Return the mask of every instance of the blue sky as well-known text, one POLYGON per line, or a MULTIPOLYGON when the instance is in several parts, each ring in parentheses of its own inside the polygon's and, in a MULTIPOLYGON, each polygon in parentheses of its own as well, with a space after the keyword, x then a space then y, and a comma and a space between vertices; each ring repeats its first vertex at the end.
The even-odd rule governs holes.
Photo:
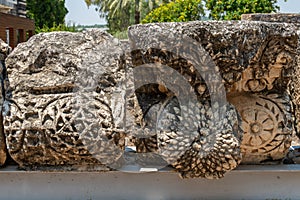
MULTIPOLYGON (((69 12, 66 17, 66 22, 68 23, 72 23, 84 25, 104 24, 106 23, 104 19, 101 19, 96 11, 94 5, 89 8, 85 4, 84 0, 66 0, 66 6, 69 11, 69 12)), ((284 0, 278 0, 278 5, 279 5, 281 9, 280 10, 281 13, 300 13, 300 0, 289 0, 285 3, 284 0)))

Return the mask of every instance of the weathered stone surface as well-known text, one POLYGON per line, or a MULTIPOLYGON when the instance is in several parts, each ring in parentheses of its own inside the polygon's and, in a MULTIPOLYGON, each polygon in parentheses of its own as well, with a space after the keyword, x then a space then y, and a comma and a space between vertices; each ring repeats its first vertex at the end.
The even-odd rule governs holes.
POLYGON ((158 157, 175 168, 184 177, 222 178, 226 172, 235 168, 243 159, 244 163, 260 163, 282 159, 288 150, 293 132, 293 112, 288 91, 293 70, 298 38, 293 25, 278 23, 222 21, 206 22, 170 23, 139 25, 129 28, 129 34, 131 47, 119 43, 108 34, 97 31, 78 33, 52 33, 35 35, 28 42, 19 45, 6 61, 12 89, 11 109, 4 121, 5 133, 9 152, 14 160, 24 167, 45 167, 49 166, 87 169, 91 166, 109 166, 113 168, 126 162, 139 161, 140 166, 146 165, 144 158, 150 158, 145 154, 139 154, 133 159, 123 154, 125 131, 129 138, 133 138, 138 153, 153 153, 153 162, 158 157))
MULTIPOLYGON (((300 135, 300 14, 291 14, 277 13, 275 14, 246 14, 242 15, 242 20, 260 21, 271 22, 277 22, 293 24, 295 27, 297 31, 298 35, 298 43, 297 54, 295 57, 296 65, 293 69, 293 74, 292 78, 293 80, 290 86, 290 91, 292 99, 295 109, 295 117, 296 115, 295 124, 296 133, 299 139, 300 135)), ((296 142, 297 142, 297 138, 292 139, 296 142)))
POLYGON ((284 23, 291 23, 300 28, 300 16, 299 14, 285 13, 259 13, 255 14, 243 14, 241 18, 242 20, 255 21, 273 22, 284 23))
POLYGON ((12 50, 10 46, 9 48, 9 45, 5 43, 1 38, 0 40, 0 53, 1 53, 3 57, 1 57, 1 60, 5 60, 3 59, 5 55, 5 58, 11 51, 12 50))
POLYGON ((277 161, 279 164, 286 154, 291 144, 291 134, 293 131, 293 118, 291 114, 292 108, 290 100, 286 94, 270 94, 266 95, 245 93, 243 94, 236 94, 236 96, 231 96, 230 101, 237 109, 241 115, 242 121, 239 126, 243 132, 243 140, 241 145, 241 149, 243 154, 243 164, 259 164, 263 162, 268 162, 277 161))
MULTIPOLYGON (((282 159, 288 150, 293 132, 293 126, 291 122, 293 114, 289 100, 288 89, 294 67, 294 58, 297 46, 297 35, 292 25, 277 23, 225 21, 221 22, 214 21, 211 22, 168 23, 139 25, 129 28, 129 36, 132 43, 132 63, 137 69, 147 63, 151 63, 168 66, 180 73, 189 83, 197 97, 198 105, 194 104, 194 108, 202 109, 207 105, 213 106, 214 101, 222 99, 223 93, 222 86, 225 85, 227 100, 234 105, 241 115, 240 129, 245 138, 242 142, 241 149, 244 163, 259 163, 282 159), (254 126, 250 120, 253 113, 246 112, 255 110, 253 122, 257 122, 258 128, 253 127, 254 132, 247 128, 247 121, 249 126, 254 126), (208 76, 216 73, 220 75, 221 81, 215 76, 208 76), (211 58, 217 67, 207 61, 211 58), (262 114, 262 118, 257 119, 257 114, 262 114), (203 48, 208 54, 200 49, 196 46, 203 48)), ((188 142, 190 149, 179 159, 173 164, 182 175, 188 177, 200 176, 209 178, 222 177, 226 171, 235 168, 240 161, 239 150, 239 135, 234 127, 237 122, 237 117, 233 117, 230 107, 226 106, 227 115, 219 119, 221 124, 230 126, 230 128, 221 128, 222 126, 208 126, 209 132, 216 127, 218 129, 209 133, 220 141, 219 157, 215 159, 213 151, 209 151, 206 156, 194 150, 202 134, 200 130, 193 143, 188 142), (236 147, 228 145, 221 136, 227 134, 230 141, 235 141, 236 147), (219 167, 214 163, 221 163, 219 167)), ((157 103, 164 102, 176 92, 158 85, 165 85, 163 81, 147 89, 137 91, 138 101, 141 106, 139 110, 142 116, 147 116, 150 109, 165 110, 156 105, 163 105, 167 110, 161 112, 166 112, 173 116, 175 111, 169 110, 176 107, 173 103, 157 103), (152 99, 146 98, 150 96, 157 97, 152 99), (142 103, 147 101, 146 106, 142 103)), ((160 151, 163 141, 170 140, 169 131, 158 134, 158 140, 153 137, 149 139, 137 139, 138 151, 160 151)), ((172 135, 175 150, 187 145, 179 142, 182 140, 180 131, 176 127, 172 117, 166 118, 174 124, 169 123, 169 129, 176 133, 172 135)), ((213 125, 209 121, 209 117, 198 120, 192 117, 188 121, 198 121, 199 130, 207 124, 213 125)), ((164 79, 171 79, 174 75, 169 73, 164 79)), ((156 121, 148 117, 143 120, 156 121)), ((216 144, 212 142, 207 146, 216 144)), ((164 78, 158 78, 159 82, 164 78)), ((224 106, 228 102, 223 102, 224 106)))
POLYGON ((9 84, 9 80, 8 82, 6 67, 4 62, 7 56, 11 51, 11 49, 8 44, 7 44, 2 40, 0 38, 0 85, 1 89, 0 102, 0 165, 1 167, 5 163, 7 155, 7 151, 4 134, 3 123, 3 117, 6 113, 8 108, 8 104, 7 100, 9 99, 10 94, 8 90, 9 84))
MULTIPOLYGON (((203 27, 203 31, 208 33, 212 30, 204 26, 209 24, 198 22, 196 23, 173 23, 142 25, 134 26, 129 29, 129 34, 132 45, 132 62, 135 70, 139 71, 144 69, 146 63, 153 63, 147 67, 152 68, 158 74, 153 80, 157 80, 156 84, 146 85, 136 90, 137 97, 140 108, 137 112, 137 116, 143 116, 145 126, 151 131, 158 134, 157 136, 145 139, 137 138, 136 143, 138 152, 159 152, 168 163, 175 167, 178 172, 184 177, 194 177, 217 178, 223 177, 226 172, 235 168, 241 160, 239 134, 237 128, 237 116, 235 111, 226 101, 225 91, 219 90, 221 95, 212 101, 209 96, 208 88, 215 93, 223 83, 219 81, 220 85, 212 83, 207 89, 204 80, 217 80, 221 81, 214 70, 208 69, 214 65, 210 57, 196 40, 196 46, 193 46, 194 38, 182 38, 182 33, 194 28, 203 27), (203 68, 199 71, 195 63, 199 64, 203 64, 203 68), (185 84, 190 86, 186 88, 185 84), (156 116, 152 113, 158 113, 156 116), (171 70, 167 70, 168 66, 171 70)), ((146 80, 155 75, 146 70, 139 74, 142 80, 146 80)))
POLYGON ((124 146, 123 132, 116 126, 112 116, 112 96, 117 82, 124 77, 124 66, 122 62, 123 53, 118 41, 108 34, 100 31, 89 31, 81 33, 70 33, 64 32, 44 33, 33 36, 28 42, 19 44, 9 56, 6 61, 9 77, 11 81, 12 93, 11 109, 4 122, 5 134, 10 155, 20 166, 34 168, 51 166, 55 168, 66 167, 73 169, 99 169, 103 164, 108 165, 119 159, 121 150, 124 146))

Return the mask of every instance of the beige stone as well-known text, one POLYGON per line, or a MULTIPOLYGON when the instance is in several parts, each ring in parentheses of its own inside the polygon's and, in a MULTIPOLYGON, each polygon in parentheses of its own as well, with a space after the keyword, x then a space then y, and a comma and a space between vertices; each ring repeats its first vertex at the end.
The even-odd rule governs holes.
MULTIPOLYGON (((291 69, 292 77, 293 80, 290 86, 290 91, 292 99, 291 99, 294 105, 295 109, 295 124, 296 134, 298 138, 293 138, 293 140, 297 145, 298 143, 299 138, 300 128, 300 55, 300 36, 299 32, 300 28, 300 14, 279 13, 273 14, 246 14, 242 15, 242 20, 258 21, 282 23, 288 23, 294 25, 296 30, 298 34, 298 45, 297 52, 294 53, 292 58, 294 59, 295 63, 295 67, 291 69)), ((283 58, 278 58, 277 62, 280 67, 280 64, 284 64, 287 60, 283 55, 283 58)))
MULTIPOLYGON (((216 21, 200 22, 147 24, 129 27, 131 49, 126 43, 122 45, 108 34, 102 32, 72 33, 51 33, 34 36, 26 43, 19 45, 6 61, 13 91, 11 111, 5 119, 5 133, 9 152, 14 160, 21 166, 34 168, 47 166, 56 167, 94 165, 109 166, 121 160, 125 137, 124 132, 135 143, 138 153, 153 153, 175 168, 184 177, 222 178, 228 171, 235 169, 241 162, 249 164, 265 163, 281 160, 289 148, 293 134, 293 122, 294 112, 290 103, 289 87, 294 70, 294 56, 296 52, 298 38, 294 26, 289 24, 239 21, 216 21), (124 115, 126 122, 124 126, 124 115)), ((143 165, 144 154, 134 160, 143 165)))
POLYGON ((290 100, 287 95, 283 96, 278 94, 273 94, 265 95, 246 93, 237 93, 233 96, 229 96, 229 100, 236 108, 239 112, 241 119, 240 128, 243 132, 243 140, 241 144, 241 148, 243 156, 243 164, 259 164, 263 162, 281 161, 287 153, 292 141, 293 123, 293 119, 291 111, 292 107, 290 100))
MULTIPOLYGON (((278 162, 284 157, 289 148, 294 131, 292 120, 294 116, 290 99, 289 88, 294 68, 294 57, 297 46, 297 36, 294 26, 280 23, 249 22, 245 21, 236 22, 232 21, 214 21, 208 22, 172 23, 137 25, 129 29, 130 41, 140 49, 132 52, 132 63, 137 68, 148 63, 157 63, 165 65, 179 72, 194 89, 200 104, 194 106, 199 108, 199 113, 206 113, 206 117, 197 119, 190 117, 189 121, 195 121, 199 123, 199 127, 206 127, 199 130, 199 135, 191 147, 173 166, 185 177, 193 177, 197 176, 209 178, 216 178, 224 176, 225 172, 235 168, 241 161, 238 150, 232 144, 239 145, 240 135, 244 136, 240 146, 242 157, 242 163, 251 164, 278 162), (220 125, 215 124, 209 120, 215 113, 204 107, 208 105, 213 108, 214 102, 209 103, 213 94, 223 95, 221 85, 225 85, 227 99, 239 112, 239 122, 232 114, 219 119, 220 125), (197 45, 204 48, 216 66, 207 63, 209 59, 201 48, 197 49, 197 45), (217 76, 204 74, 210 71, 214 74, 219 74, 222 78, 221 83, 216 80, 217 76), (212 142, 207 138, 215 134, 216 142, 212 142), (233 129, 238 124, 240 132, 233 129), (202 152, 210 151, 204 156, 202 152), (182 35, 190 39, 186 41, 182 35), (177 41, 169 40, 175 37, 177 41), (174 45, 169 49, 168 44, 174 45), (192 60, 190 54, 196 59, 192 60), (202 61, 194 63, 198 59, 202 61), (252 120, 249 125, 249 117, 252 120), (257 114, 261 117, 256 119, 257 114), (199 64, 198 69, 195 64, 199 64)), ((151 90, 137 91, 139 105, 150 104, 143 110, 145 117, 152 108, 158 110, 162 114, 159 119, 165 122, 165 129, 169 130, 159 134, 156 141, 154 136, 150 139, 138 139, 137 144, 140 151, 157 151, 167 143, 170 131, 173 135, 172 140, 179 140, 174 148, 170 148, 168 152, 172 152, 180 148, 182 137, 180 131, 174 127, 182 118, 171 117, 175 112, 174 107, 181 111, 178 113, 186 112, 185 108, 179 108, 178 100, 169 100, 169 95, 163 96, 162 91, 154 85, 151 90), (153 103, 149 102, 149 97, 160 96, 161 99, 153 98, 153 103), (168 112, 171 116, 167 117, 168 112)), ((164 78, 171 80, 176 74, 169 73, 164 78)), ((197 116, 196 108, 193 114, 197 116)), ((173 80, 175 85, 177 80, 173 80)))

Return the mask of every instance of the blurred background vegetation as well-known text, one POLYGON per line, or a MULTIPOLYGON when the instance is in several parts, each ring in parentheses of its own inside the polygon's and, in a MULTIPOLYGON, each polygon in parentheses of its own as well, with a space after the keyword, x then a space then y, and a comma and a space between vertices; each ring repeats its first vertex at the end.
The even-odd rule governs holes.
POLYGON ((100 16, 101 17, 106 19, 107 23, 106 27, 102 25, 89 26, 85 26, 66 24, 65 17, 68 11, 65 7, 65 0, 27 0, 27 16, 35 20, 36 28, 36 33, 42 32, 59 31, 80 31, 88 28, 107 28, 108 32, 109 32, 119 39, 123 39, 127 38, 127 29, 130 25, 142 23, 165 22, 181 22, 199 20, 236 20, 240 19, 241 15, 247 13, 265 13, 278 12, 280 8, 277 4, 277 0, 84 0, 87 6, 96 5, 100 16))

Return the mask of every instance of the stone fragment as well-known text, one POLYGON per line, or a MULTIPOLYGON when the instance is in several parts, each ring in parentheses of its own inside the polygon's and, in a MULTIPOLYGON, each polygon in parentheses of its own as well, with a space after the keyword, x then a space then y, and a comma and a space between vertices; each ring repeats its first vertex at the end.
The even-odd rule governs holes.
POLYGON ((10 155, 21 167, 64 167, 77 168, 105 165, 115 169, 124 162, 145 165, 149 162, 147 154, 139 154, 134 158, 127 155, 123 156, 125 131, 136 145, 138 153, 152 153, 154 160, 161 164, 161 160, 171 165, 184 177, 221 178, 241 162, 253 164, 282 159, 289 148, 293 131, 292 121, 294 114, 289 101, 289 86, 293 71, 298 38, 293 25, 277 23, 226 21, 200 22, 150 24, 133 26, 129 28, 130 47, 125 43, 121 45, 108 34, 97 31, 78 33, 54 33, 40 34, 31 38, 27 43, 20 44, 6 60, 13 93, 11 101, 11 109, 4 121, 6 139, 10 155))
POLYGON ((293 80, 290 86, 290 91, 295 110, 295 126, 296 134, 299 138, 292 138, 295 143, 298 139, 299 141, 300 133, 300 14, 277 13, 273 14, 246 14, 242 15, 242 20, 257 21, 272 22, 276 22, 292 24, 295 26, 295 30, 297 31, 298 35, 298 44, 297 53, 295 57, 295 65, 296 66, 291 69, 292 79, 293 80))
POLYGON ((10 155, 21 167, 38 168, 50 167, 52 169, 68 167, 72 169, 102 169, 103 164, 107 166, 115 162, 120 158, 124 142, 123 131, 116 125, 112 115, 113 99, 116 83, 124 77, 124 66, 122 60, 123 52, 118 41, 108 34, 100 31, 88 31, 80 33, 59 32, 43 33, 31 37, 29 41, 18 45, 6 60, 9 77, 11 81, 12 93, 11 110, 4 120, 5 134, 10 155))
MULTIPOLYGON (((144 69, 147 64, 161 74, 153 79, 156 84, 152 84, 138 88, 136 94, 142 113, 136 116, 144 116, 144 124, 157 133, 157 139, 153 137, 145 139, 136 138, 138 152, 161 152, 170 163, 185 177, 195 177, 218 178, 223 177, 225 172, 233 169, 240 163, 242 154, 244 163, 255 164, 282 159, 289 148, 293 131, 292 119, 294 114, 289 101, 290 97, 288 91, 294 67, 294 58, 297 46, 297 35, 293 25, 278 23, 273 23, 238 21, 212 21, 208 22, 168 23, 137 25, 129 28, 129 34, 132 50, 132 62, 135 70, 144 69), (243 117, 243 106, 239 106, 241 101, 251 109, 274 120, 266 122, 264 118, 256 119, 258 115, 254 113, 254 122, 258 121, 257 126, 250 121, 251 129, 246 130, 243 126, 252 115, 243 117), (192 99, 191 93, 182 91, 191 91, 196 97, 196 103, 193 103, 191 115, 185 114, 190 112, 190 107, 182 105, 183 97, 192 99), (180 121, 187 121, 187 127, 198 127, 194 132, 188 131, 183 131, 180 121), (178 77, 183 78, 193 89, 184 89, 178 77), (239 112, 241 118, 239 123, 238 117, 233 111, 227 101, 234 105, 239 112), (218 118, 215 111, 219 109, 224 110, 226 114, 218 118), (150 114, 152 110, 158 110, 161 115, 154 115, 150 114), (241 144, 241 151, 239 151, 241 134, 245 136, 241 144), (170 100, 170 97, 176 97, 177 104, 170 100), (219 119, 218 125, 209 119, 219 119), (167 71, 162 66, 166 66, 174 70, 167 71), (218 151, 205 151, 217 147, 218 151), (184 149, 185 153, 174 153, 180 150, 184 149), (204 157, 200 152, 208 152, 204 157), (175 114, 176 110, 180 110, 180 114, 175 114), (249 139, 249 135, 257 139, 249 139), (264 131, 269 131, 267 137, 264 131), (187 137, 187 143, 182 142, 187 137), (190 133, 192 137, 185 136, 190 133), (175 160, 178 155, 182 157, 175 160), (165 127, 163 132, 160 127, 165 127), (150 125, 155 122, 156 126, 150 125), (198 122, 198 126, 193 124, 198 122), (206 104, 209 108, 205 109, 206 104), (168 88, 163 90, 159 88, 168 88)), ((143 74, 141 80, 148 80, 151 73, 148 71, 143 74)))
POLYGON ((243 157, 243 164, 257 164, 274 162, 280 163, 285 156, 288 150, 291 145, 293 129, 293 124, 292 105, 289 96, 286 94, 270 94, 266 95, 256 94, 251 94, 239 94, 230 97, 230 101, 240 113, 242 121, 239 126, 243 133, 243 140, 241 144, 241 149, 243 157))
POLYGON ((2 40, 0 38, 0 85, 1 89, 0 102, 0 166, 4 165, 7 157, 7 150, 5 140, 3 124, 3 115, 7 114, 8 108, 8 99, 10 98, 9 83, 5 64, 5 60, 8 55, 11 51, 11 49, 8 44, 7 44, 2 40))

